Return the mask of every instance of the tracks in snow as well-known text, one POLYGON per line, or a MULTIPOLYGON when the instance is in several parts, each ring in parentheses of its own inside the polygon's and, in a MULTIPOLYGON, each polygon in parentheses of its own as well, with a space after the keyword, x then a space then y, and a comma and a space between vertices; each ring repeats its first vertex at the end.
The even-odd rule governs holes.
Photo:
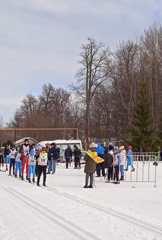
MULTIPOLYGON (((16 198, 20 200, 37 212, 50 220, 54 223, 60 226, 76 237, 81 240, 93 239, 94 240, 102 240, 88 231, 78 226, 72 222, 57 214, 57 213, 36 201, 30 198, 26 195, 19 192, 12 188, 6 188, 2 186, 3 189, 10 194, 16 198)), ((114 217, 133 225, 139 228, 144 229, 149 232, 152 233, 156 234, 162 237, 162 227, 155 225, 135 217, 126 214, 118 211, 111 208, 107 208, 100 205, 73 195, 69 193, 60 191, 56 188, 52 187, 48 187, 43 191, 48 191, 56 195, 61 196, 74 202, 98 211, 109 216, 114 217)))
POLYGON ((160 235, 162 238, 162 228, 159 226, 154 225, 150 223, 137 218, 126 214, 118 211, 111 208, 107 208, 91 202, 87 200, 75 196, 66 192, 62 192, 57 189, 58 188, 48 187, 47 189, 48 191, 63 197, 67 199, 71 200, 84 206, 86 206, 96 210, 110 216, 118 218, 128 223, 130 223, 134 225, 135 226, 150 232, 156 234, 160 235))
POLYGON ((58 214, 52 210, 41 204, 39 202, 32 199, 25 194, 23 194, 16 190, 12 188, 1 187, 7 192, 7 193, 13 196, 18 200, 22 202, 28 206, 34 211, 45 217, 53 223, 59 225, 57 226, 61 227, 68 232, 78 239, 81 240, 102 240, 88 231, 82 228, 58 214))

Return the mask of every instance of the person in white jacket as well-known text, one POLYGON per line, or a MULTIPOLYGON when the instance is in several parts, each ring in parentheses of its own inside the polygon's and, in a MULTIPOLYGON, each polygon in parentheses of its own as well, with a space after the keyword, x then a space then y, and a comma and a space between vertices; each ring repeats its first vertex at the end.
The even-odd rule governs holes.
POLYGON ((11 169, 13 172, 13 176, 15 173, 15 166, 16 152, 17 154, 15 147, 12 147, 10 153, 10 158, 9 173, 10 177, 11 175, 11 169))
POLYGON ((126 152, 124 145, 121 145, 119 149, 120 153, 119 152, 120 164, 120 176, 121 174, 120 180, 124 180, 124 169, 126 162, 127 157, 126 152))
POLYGON ((48 155, 45 147, 44 146, 40 152, 39 151, 38 164, 38 173, 37 182, 37 186, 41 186, 39 185, 40 179, 40 178, 43 172, 43 186, 46 186, 46 172, 48 159, 48 155))

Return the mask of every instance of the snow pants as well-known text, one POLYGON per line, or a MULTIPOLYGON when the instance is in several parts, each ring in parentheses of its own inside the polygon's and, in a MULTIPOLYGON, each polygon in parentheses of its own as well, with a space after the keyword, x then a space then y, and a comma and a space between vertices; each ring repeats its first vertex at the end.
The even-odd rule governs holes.
POLYGON ((107 173, 107 179, 109 182, 111 178, 112 181, 113 177, 113 166, 109 167, 108 166, 107 173))
POLYGON ((42 166, 38 165, 38 171, 37 184, 39 187, 40 179, 40 178, 43 172, 43 185, 46 185, 46 172, 47 166, 42 166))
POLYGON ((117 165, 114 167, 115 171, 114 176, 114 180, 118 182, 119 180, 119 165, 117 165))
POLYGON ((29 165, 29 159, 28 158, 24 158, 22 161, 22 178, 24 175, 24 171, 26 167, 26 176, 28 179, 28 173, 29 169, 28 171, 29 165))
POLYGON ((8 166, 10 163, 10 156, 8 155, 7 154, 4 158, 6 167, 6 171, 8 171, 8 166))
POLYGON ((13 171, 13 175, 14 175, 15 169, 15 159, 11 158, 10 160, 9 171, 9 175, 11 175, 11 169, 13 171))
POLYGON ((120 165, 120 172, 121 178, 124 178, 124 165, 120 165))
POLYGON ((21 161, 16 161, 15 168, 15 175, 16 177, 19 172, 19 178, 21 175, 22 170, 21 167, 22 169, 21 162, 21 161))
POLYGON ((30 164, 29 167, 29 171, 28 176, 30 179, 31 175, 34 179, 35 175, 35 171, 36 167, 35 164, 30 164))
POLYGON ((127 161, 127 165, 126 169, 127 171, 130 165, 131 167, 132 171, 134 169, 133 162, 134 161, 129 162, 131 161, 127 161))
POLYGON ((51 173, 52 169, 52 160, 48 160, 48 173, 51 173))
POLYGON ((57 160, 52 160, 52 173, 53 175, 56 171, 56 164, 57 160))
POLYGON ((74 160, 74 168, 78 168, 79 167, 80 169, 81 165, 80 162, 80 158, 79 157, 75 157, 74 160))
POLYGON ((66 157, 66 168, 68 168, 68 167, 71 162, 71 158, 70 157, 66 157))
POLYGON ((101 176, 101 172, 103 177, 105 176, 105 169, 104 162, 102 163, 97 164, 96 169, 97 176, 100 177, 101 176))
POLYGON ((90 186, 93 186, 94 178, 93 173, 86 173, 85 180, 85 186, 88 186, 89 180, 90 178, 90 186))

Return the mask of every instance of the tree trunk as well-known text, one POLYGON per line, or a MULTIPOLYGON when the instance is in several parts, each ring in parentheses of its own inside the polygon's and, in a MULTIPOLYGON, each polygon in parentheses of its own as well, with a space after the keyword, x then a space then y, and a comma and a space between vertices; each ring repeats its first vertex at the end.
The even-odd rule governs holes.
POLYGON ((89 102, 87 102, 86 107, 85 122, 85 136, 86 146, 85 146, 87 150, 89 148, 89 144, 90 144, 89 140, 90 136, 90 106, 89 102))

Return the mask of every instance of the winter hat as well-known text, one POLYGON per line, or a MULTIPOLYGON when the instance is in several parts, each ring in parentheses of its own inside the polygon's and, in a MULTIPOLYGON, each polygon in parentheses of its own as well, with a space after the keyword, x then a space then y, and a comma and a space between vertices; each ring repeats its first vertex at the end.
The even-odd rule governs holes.
POLYGON ((46 147, 42 147, 41 151, 46 151, 46 147))
POLYGON ((123 145, 119 147, 119 150, 124 150, 125 148, 125 146, 123 145))
POLYGON ((91 149, 92 149, 96 148, 96 144, 95 143, 91 143, 89 147, 91 149))

